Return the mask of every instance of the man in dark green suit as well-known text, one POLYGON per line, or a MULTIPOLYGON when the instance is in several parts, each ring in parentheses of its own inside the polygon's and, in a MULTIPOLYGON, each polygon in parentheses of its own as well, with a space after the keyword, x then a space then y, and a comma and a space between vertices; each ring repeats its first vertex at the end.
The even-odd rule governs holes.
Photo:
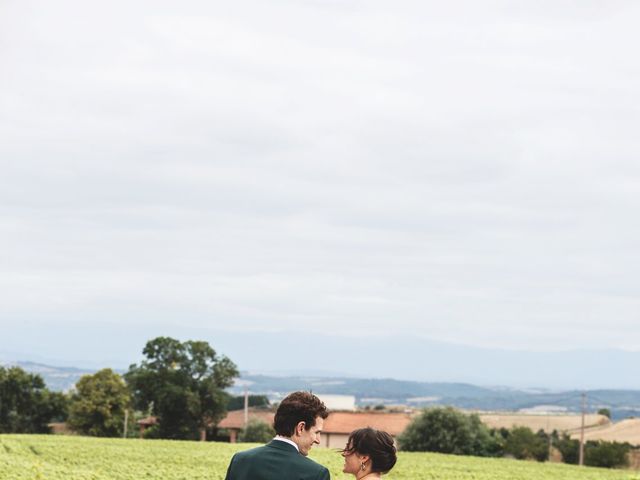
POLYGON ((280 404, 274 418, 274 427, 277 435, 270 443, 264 446, 241 452, 234 455, 228 468, 226 480, 331 480, 328 469, 306 457, 314 444, 319 444, 324 421, 329 414, 325 406, 315 395, 308 392, 294 392, 286 397, 280 404))

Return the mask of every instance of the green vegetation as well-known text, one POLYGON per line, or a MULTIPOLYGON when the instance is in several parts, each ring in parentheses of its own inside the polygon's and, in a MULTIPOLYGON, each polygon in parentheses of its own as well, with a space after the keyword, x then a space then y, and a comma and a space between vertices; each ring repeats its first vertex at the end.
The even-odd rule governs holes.
POLYGON ((608 408, 601 408, 596 412, 599 414, 605 416, 610 419, 611 419, 611 410, 608 408))
MULTIPOLYGON (((236 451, 249 448, 254 445, 156 440, 112 439, 85 437, 38 435, 0 435, 0 480, 138 480, 142 478, 152 480, 223 480, 229 460, 236 451)), ((640 480, 640 474, 635 472, 597 469, 564 465, 489 458, 466 457, 427 453, 400 452, 398 464, 385 478, 394 480, 640 480)), ((335 450, 314 448, 310 457, 330 468, 332 480, 352 480, 352 476, 341 473, 343 460, 335 450)))
POLYGON ((502 453, 502 449, 497 439, 481 421, 477 415, 467 415, 450 407, 426 409, 417 417, 410 424, 398 439, 401 449, 405 451, 423 451, 463 455, 486 456, 496 456, 502 453))
POLYGON ((518 459, 536 460, 541 462, 547 460, 549 456, 549 437, 541 430, 536 434, 530 428, 522 426, 511 428, 506 436, 506 440, 504 446, 504 452, 518 459))
MULTIPOLYGON (((248 407, 269 407, 270 403, 266 395, 248 395, 248 407)), ((239 410, 244 408, 244 403, 245 399, 243 395, 241 396, 230 396, 227 405, 227 410, 231 411, 235 410, 239 410)))
POLYGON ((202 438, 208 427, 216 424, 225 416, 228 396, 223 390, 233 384, 233 380, 239 373, 234 363, 226 357, 219 357, 210 345, 203 341, 189 341, 183 342, 167 337, 158 337, 148 342, 143 350, 146 359, 139 365, 131 365, 124 379, 132 390, 135 407, 141 411, 148 411, 160 420, 155 433, 159 438, 178 439, 191 439, 202 438))
MULTIPOLYGON (((484 457, 497 457, 506 456, 521 460, 535 460, 542 462, 548 460, 551 444, 561 453, 564 463, 577 464, 579 455, 579 442, 564 434, 559 437, 557 431, 550 435, 541 430, 535 433, 529 427, 517 426, 511 429, 488 430, 480 421, 477 415, 467 415, 451 407, 426 409, 417 417, 398 438, 401 449, 407 451, 433 452, 484 457)), ((587 441, 585 445, 585 455, 584 462, 586 466, 609 468, 619 468, 628 466, 628 454, 632 445, 625 443, 598 441, 587 441)))
POLYGON ((276 434, 275 430, 267 423, 258 419, 251 419, 243 431, 239 434, 239 441, 244 442, 265 443, 271 440, 276 434))
POLYGON ((585 445, 585 457, 584 461, 586 465, 610 468, 615 468, 626 467, 628 464, 627 454, 631 448, 629 444, 616 442, 587 442, 585 445))
MULTIPOLYGON (((180 341, 167 337, 158 337, 148 342, 142 351, 146 358, 138 365, 132 364, 124 379, 110 369, 104 369, 94 374, 81 377, 70 400, 65 394, 49 391, 40 375, 31 374, 18 367, 0 368, 0 433, 48 433, 51 422, 68 420, 68 426, 80 433, 95 436, 119 436, 123 435, 125 413, 131 402, 137 409, 130 420, 132 428, 135 416, 155 415, 160 422, 145 433, 148 437, 179 439, 204 439, 207 431, 215 429, 215 425, 224 417, 230 397, 224 390, 232 385, 239 373, 234 363, 226 357, 218 355, 208 343, 203 341, 180 341)), ((254 396, 253 402, 264 403, 267 398, 254 396)))
POLYGON ((561 452, 562 458, 565 463, 577 465, 579 462, 579 441, 575 439, 571 439, 565 432, 559 438, 554 441, 554 446, 561 452))
POLYGON ((110 369, 103 369, 92 375, 85 375, 76 383, 76 393, 72 396, 68 422, 69 426, 78 432, 89 435, 105 437, 122 436, 124 427, 125 410, 129 407, 130 397, 128 389, 121 376, 110 369))
MULTIPOLYGON (((129 436, 136 436, 135 419, 153 414, 160 422, 145 431, 145 438, 194 439, 217 438, 215 426, 228 409, 244 405, 244 396, 233 397, 224 391, 238 374, 236 366, 227 357, 219 357, 207 342, 197 341, 182 342, 168 337, 159 337, 148 342, 143 351, 146 359, 138 365, 132 365, 125 376, 126 384, 121 376, 109 369, 83 376, 78 382, 71 400, 64 394, 49 391, 39 375, 30 374, 18 367, 0 368, 0 433, 48 433, 48 422, 68 420, 68 425, 77 432, 92 436, 111 437, 122 436, 125 414, 132 402, 137 409, 129 418, 129 436)), ((578 463, 578 442, 556 432, 550 436, 541 431, 536 434, 526 427, 490 431, 476 415, 468 415, 451 407, 425 409, 397 440, 405 452, 432 452, 489 457, 509 456, 518 459, 546 461, 551 444, 560 451, 566 463, 578 463)), ((585 446, 585 465, 612 468, 627 466, 630 445, 613 442, 587 442, 585 446)), ((242 442, 267 442, 274 434, 272 427, 261 422, 251 422, 239 437, 242 442)), ((268 399, 262 395, 251 395, 248 405, 268 407, 268 399)), ((30 451, 39 456, 40 446, 29 446, 30 451)), ((11 453, 11 447, 3 444, 6 454, 11 453)), ((384 405, 376 405, 373 410, 385 410, 384 405)))
POLYGON ((56 420, 62 420, 66 418, 68 405, 66 396, 58 392, 52 392, 47 389, 41 376, 28 373, 18 367, 12 367, 8 368, 0 367, 0 433, 46 433, 50 430, 46 424, 56 420))
MULTIPOLYGON (((630 444, 626 443, 599 441, 586 441, 584 451, 584 464, 590 466, 608 468, 619 468, 628 466, 628 459, 627 455, 631 448, 630 444)), ((579 460, 579 441, 575 439, 571 439, 567 434, 563 434, 560 438, 554 441, 554 446, 561 452, 564 462, 570 464, 578 464, 579 460)))

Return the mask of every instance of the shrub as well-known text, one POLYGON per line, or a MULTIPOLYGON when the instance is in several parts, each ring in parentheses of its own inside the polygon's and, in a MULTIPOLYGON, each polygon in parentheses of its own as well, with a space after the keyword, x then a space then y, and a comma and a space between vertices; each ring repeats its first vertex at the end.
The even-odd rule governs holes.
POLYGON ((246 442, 265 443, 271 440, 275 435, 275 430, 265 422, 257 419, 251 419, 248 423, 244 430, 239 434, 239 442, 246 442))
POLYGON ((401 449, 408 451, 428 451, 461 455, 494 456, 499 453, 500 449, 497 440, 481 422, 477 415, 467 415, 450 407, 426 409, 408 426, 398 439, 401 449))
POLYGON ((584 461, 586 465, 591 466, 609 468, 618 468, 628 466, 628 459, 627 455, 631 447, 628 443, 598 441, 600 442, 588 442, 585 446, 585 456, 584 461))
MULTIPOLYGON (((590 466, 608 468, 616 468, 628 466, 628 453, 632 447, 627 443, 600 441, 589 441, 585 443, 584 452, 584 464, 590 466)), ((555 442, 555 446, 562 453, 564 463, 575 464, 579 464, 579 441, 575 439, 571 439, 567 434, 563 434, 562 438, 555 442)))
POLYGON ((563 433, 561 438, 557 439, 554 443, 554 446, 559 450, 562 455, 564 463, 573 464, 578 464, 579 460, 579 441, 571 438, 565 433, 563 433))
POLYGON ((530 428, 521 426, 511 429, 508 436, 505 441, 505 453, 509 454, 518 459, 534 459, 538 461, 546 461, 549 455, 548 438, 544 432, 536 434, 530 428))
POLYGON ((608 408, 602 408, 597 411, 598 414, 605 416, 610 419, 611 419, 611 410, 608 408))

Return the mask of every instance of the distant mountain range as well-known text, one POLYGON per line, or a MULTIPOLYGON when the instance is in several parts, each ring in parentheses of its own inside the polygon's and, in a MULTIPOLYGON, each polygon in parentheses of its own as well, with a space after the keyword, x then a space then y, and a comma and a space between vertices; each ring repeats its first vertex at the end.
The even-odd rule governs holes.
POLYGON ((206 341, 221 355, 226 355, 243 370, 271 375, 275 371, 292 376, 312 375, 326 377, 391 378, 410 381, 431 382, 455 382, 489 387, 499 385, 527 390, 532 387, 548 388, 558 391, 590 389, 640 389, 637 367, 640 363, 640 351, 626 351, 618 349, 568 349, 564 351, 534 350, 545 345, 532 345, 533 350, 474 346, 470 344, 454 344, 407 334, 394 334, 391 322, 388 334, 356 338, 331 332, 309 334, 305 331, 229 331, 212 328, 171 327, 164 325, 127 327, 126 331, 108 324, 92 323, 85 328, 78 328, 77 324, 36 325, 25 322, 16 322, 0 333, 0 361, 26 360, 47 365, 62 365, 70 367, 99 368, 106 366, 123 369, 143 359, 142 350, 148 340, 161 334, 184 341, 191 339, 206 341))
MULTIPOLYGON (((502 387, 482 387, 464 383, 436 382, 423 382, 389 379, 371 379, 340 376, 306 375, 302 371, 295 375, 270 375, 242 372, 240 377, 229 391, 233 395, 242 395, 246 389, 252 394, 264 394, 274 401, 278 401, 288 392, 295 390, 310 390, 319 394, 353 395, 358 406, 401 405, 416 407, 448 405, 466 409, 487 411, 580 412, 582 391, 573 390, 563 391, 513 389, 502 387)), ((594 412, 601 408, 610 408, 614 420, 640 415, 640 390, 601 390, 587 390, 588 412, 594 412)), ((50 389, 60 391, 70 391, 82 375, 93 373, 97 370, 71 367, 57 367, 39 363, 26 361, 5 362, 0 362, 5 366, 17 365, 27 371, 41 375, 50 389)))
MULTIPOLYGON (((39 374, 44 380, 48 388, 55 391, 68 391, 74 388, 76 382, 84 375, 96 373, 97 369, 87 369, 72 367, 62 367, 52 366, 34 362, 26 361, 0 361, 0 366, 8 367, 17 366, 28 372, 39 374)), ((123 374, 123 371, 113 370, 123 374)))
POLYGON ((558 412, 577 412, 581 411, 582 393, 587 393, 587 411, 594 412, 601 408, 608 408, 612 413, 612 419, 616 420, 633 416, 640 416, 640 390, 621 390, 555 391, 535 390, 529 391, 499 387, 491 388, 462 383, 404 381, 392 379, 370 379, 339 377, 299 376, 271 376, 243 373, 236 385, 229 390, 232 394, 241 395, 246 387, 252 394, 265 394, 272 400, 278 400, 287 392, 298 389, 310 390, 317 393, 351 395, 355 396, 357 405, 404 405, 418 407, 441 405, 449 405, 465 409, 489 411, 527 411, 540 413, 549 411, 558 412))

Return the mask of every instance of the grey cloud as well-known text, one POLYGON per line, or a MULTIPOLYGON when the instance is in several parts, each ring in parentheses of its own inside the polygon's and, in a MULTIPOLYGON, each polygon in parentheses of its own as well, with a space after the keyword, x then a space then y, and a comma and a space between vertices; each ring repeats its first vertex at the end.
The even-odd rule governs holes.
POLYGON ((515 9, 511 2, 426 2, 339 2, 139 3, 112 2, 99 6, 69 0, 53 6, 44 2, 8 2, 1 17, 0 131, 1 271, 0 321, 8 324, 16 316, 47 322, 63 317, 123 320, 134 316, 149 324, 156 318, 193 327, 226 318, 238 329, 324 329, 346 334, 383 332, 392 321, 398 332, 454 342, 526 349, 600 346, 632 348, 640 339, 636 331, 640 229, 634 221, 638 205, 637 127, 640 65, 635 59, 637 7, 630 2, 576 4, 564 2, 515 9))

